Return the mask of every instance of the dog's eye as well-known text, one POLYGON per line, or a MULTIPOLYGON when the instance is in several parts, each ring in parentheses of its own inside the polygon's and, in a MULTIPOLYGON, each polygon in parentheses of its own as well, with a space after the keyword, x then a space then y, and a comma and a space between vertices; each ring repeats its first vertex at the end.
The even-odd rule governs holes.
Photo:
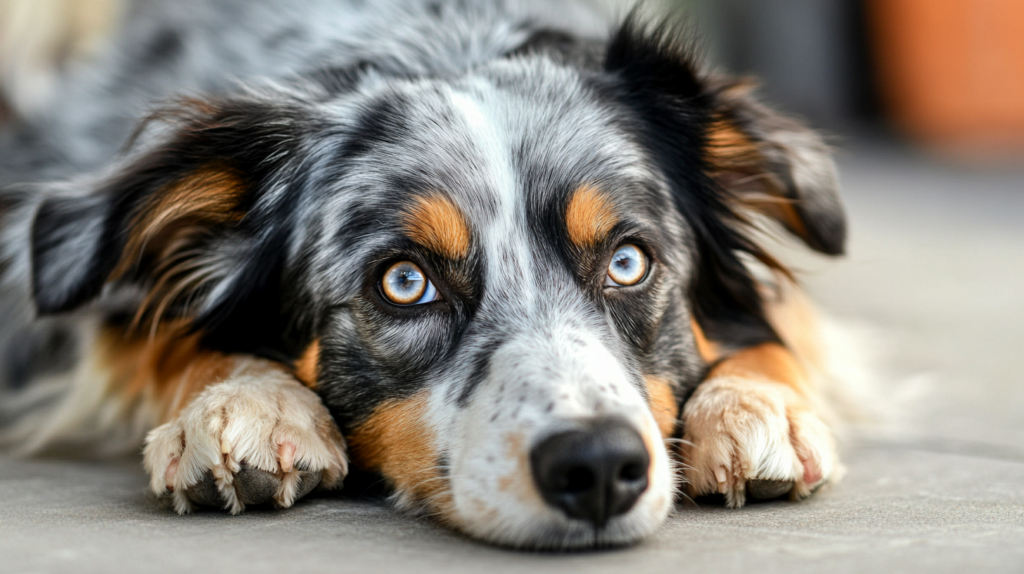
POLYGON ((438 299, 438 292, 432 283, 418 266, 408 260, 392 264, 386 271, 381 281, 381 288, 386 298, 392 303, 399 305, 416 305, 429 303, 438 299))
POLYGON ((619 247, 614 254, 609 265, 605 286, 628 286, 637 284, 646 277, 648 266, 648 261, 645 253, 636 246, 631 244, 626 244, 619 247))

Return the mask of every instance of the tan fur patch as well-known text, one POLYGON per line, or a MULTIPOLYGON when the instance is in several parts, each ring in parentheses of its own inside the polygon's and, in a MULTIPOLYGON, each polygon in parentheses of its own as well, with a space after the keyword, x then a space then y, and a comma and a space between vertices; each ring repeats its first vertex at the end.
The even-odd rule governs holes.
POLYGON ((243 215, 237 208, 246 187, 240 176, 224 166, 213 164, 159 191, 135 217, 130 227, 125 249, 110 279, 116 280, 141 262, 149 261, 152 266, 153 284, 137 311, 132 328, 147 320, 155 332, 166 310, 182 297, 199 287, 209 278, 210 271, 190 247, 207 233, 210 226, 240 221, 243 215))
POLYGON ((121 276, 146 255, 155 256, 158 261, 164 259, 176 251, 201 224, 221 224, 241 220, 242 214, 236 210, 246 187, 239 175, 226 167, 218 165, 211 165, 198 170, 193 174, 158 191, 134 219, 131 225, 124 254, 113 274, 112 279, 121 276))
POLYGON ((733 123, 725 119, 718 119, 709 127, 705 161, 710 167, 713 175, 723 186, 731 190, 745 207, 776 220, 799 237, 806 237, 807 230, 791 199, 786 198, 780 182, 766 170, 764 157, 756 144, 733 123))
POLYGON ((749 208, 759 212, 766 216, 776 220, 796 235, 800 237, 806 237, 808 232, 806 227, 792 200, 777 196, 767 196, 763 194, 741 194, 742 200, 749 208))
POLYGON ((713 363, 723 354, 718 344, 712 342, 707 339, 701 327, 696 320, 691 319, 691 327, 694 334, 696 347, 699 354, 706 363, 713 363))
POLYGON ((467 223, 460 210, 450 200, 439 195, 434 194, 416 198, 412 206, 404 216, 403 221, 407 233, 410 239, 434 252, 452 259, 463 259, 469 252, 471 234, 467 223))
POLYGON ((649 399, 650 408, 663 438, 673 437, 677 426, 678 404, 671 383, 662 377, 646 376, 645 381, 649 399))
POLYGON ((318 382, 318 368, 320 348, 320 341, 316 340, 310 344, 302 355, 296 362, 294 366, 295 377, 306 386, 311 389, 316 390, 318 382))
POLYGON ((817 312, 809 297, 794 284, 787 281, 780 281, 777 292, 765 297, 766 303, 765 308, 769 321, 781 337, 800 364, 812 370, 821 371, 825 369, 825 351, 822 347, 821 332, 817 312))
POLYGON ((498 490, 514 495, 520 503, 535 505, 541 507, 545 504, 535 488, 529 456, 529 448, 525 446, 523 435, 516 433, 505 434, 504 440, 506 448, 505 455, 507 459, 516 461, 515 469, 509 474, 502 476, 498 479, 498 490))
POLYGON ((705 162, 716 172, 739 171, 747 171, 761 164, 763 158, 755 143, 732 122, 724 118, 720 118, 711 124, 707 133, 707 146, 705 152, 705 162))
POLYGON ((739 351, 720 362, 709 374, 708 379, 723 377, 733 377, 758 380, 766 380, 784 384, 798 391, 804 391, 807 387, 807 378, 805 372, 789 350, 777 343, 766 343, 739 351))
POLYGON ((578 247, 589 247, 601 242, 619 221, 612 204, 608 197, 595 187, 589 184, 584 184, 575 190, 566 210, 566 222, 569 238, 578 247))
POLYGON ((447 480, 443 478, 437 466, 437 453, 432 432, 426 425, 427 394, 421 393, 408 399, 387 401, 377 407, 368 419, 354 430, 348 440, 353 463, 362 468, 380 472, 398 489, 420 501, 427 501, 442 514, 442 519, 450 516, 451 496, 447 480))
POLYGON ((110 374, 109 390, 121 399, 123 405, 143 403, 151 404, 161 423, 170 420, 203 389, 228 377, 237 365, 237 358, 217 352, 206 351, 200 348, 201 333, 188 334, 181 325, 162 328, 154 337, 129 336, 120 330, 110 329, 100 332, 97 348, 101 360, 110 374))

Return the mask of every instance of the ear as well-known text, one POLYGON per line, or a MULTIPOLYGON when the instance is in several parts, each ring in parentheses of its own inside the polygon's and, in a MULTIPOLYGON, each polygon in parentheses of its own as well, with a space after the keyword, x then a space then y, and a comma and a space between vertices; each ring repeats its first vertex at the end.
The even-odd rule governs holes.
POLYGON ((111 204, 105 197, 87 196, 86 197, 52 198, 44 200, 37 210, 31 232, 32 291, 38 314, 45 315, 70 310, 93 298, 99 293, 109 274, 110 266, 102 255, 109 252, 105 244, 110 243, 107 222, 111 204))
MULTIPOLYGON (((647 134, 656 148, 673 152, 668 171, 684 166, 687 170, 699 169, 714 180, 736 209, 751 209, 774 219, 814 249, 830 255, 843 254, 846 234, 845 213, 838 194, 836 170, 828 148, 817 134, 796 121, 769 109, 752 96, 751 84, 702 74, 695 55, 700 51, 684 39, 692 35, 685 27, 671 21, 647 24, 637 10, 630 14, 609 45, 604 68, 622 80, 626 89, 621 95, 654 130, 647 134)), ((692 174, 677 173, 677 177, 698 186, 692 174)))
POLYGON ((71 196, 56 192, 37 209, 31 234, 32 290, 39 314, 69 311, 97 297, 108 286, 132 285, 146 292, 140 311, 157 321, 165 312, 192 313, 197 321, 223 319, 265 287, 277 265, 288 189, 282 186, 282 174, 293 159, 304 117, 298 106, 253 99, 204 102, 187 101, 157 113, 143 127, 158 124, 161 134, 107 176, 91 184, 86 192, 71 196))
POLYGON ((611 39, 599 85, 626 108, 632 130, 665 177, 677 209, 693 230, 697 266, 687 293, 693 315, 710 339, 742 347, 779 338, 765 317, 761 293, 743 255, 750 256, 787 275, 786 270, 753 238, 749 210, 755 210, 775 219, 813 248, 828 254, 842 253, 845 236, 845 219, 837 194, 834 166, 821 139, 797 123, 773 113, 754 101, 739 85, 708 77, 700 71, 687 28, 669 20, 651 25, 635 10, 611 39))
POLYGON ((840 255, 845 251, 846 221, 844 209, 839 196, 836 169, 829 149, 819 135, 801 124, 766 107, 754 98, 752 83, 722 78, 708 79, 706 89, 709 96, 712 116, 706 134, 706 163, 713 178, 747 207, 772 218, 815 250, 830 255, 840 255))

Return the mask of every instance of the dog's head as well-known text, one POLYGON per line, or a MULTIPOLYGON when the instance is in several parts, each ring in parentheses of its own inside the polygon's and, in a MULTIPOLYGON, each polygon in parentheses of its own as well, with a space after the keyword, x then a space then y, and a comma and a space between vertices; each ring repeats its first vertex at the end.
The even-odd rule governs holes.
POLYGON ((293 363, 297 376, 319 392, 348 438, 355 465, 382 473, 401 505, 423 510, 475 537, 504 544, 537 547, 571 547, 632 542, 655 530, 672 507, 677 483, 665 440, 676 435, 679 406, 705 372, 699 325, 717 338, 741 344, 773 338, 743 258, 771 259, 747 234, 755 212, 773 219, 818 251, 840 253, 845 230, 832 163, 820 138, 752 101, 744 85, 700 75, 670 27, 646 27, 631 20, 596 53, 592 44, 558 46, 572 57, 552 57, 550 37, 458 77, 418 79, 389 78, 368 67, 327 71, 296 87, 184 104, 158 118, 164 127, 129 161, 85 195, 50 198, 40 206, 33 230, 33 294, 42 313, 65 311, 121 286, 140 291, 140 314, 151 320, 188 316, 210 346, 230 352, 257 353, 293 363))

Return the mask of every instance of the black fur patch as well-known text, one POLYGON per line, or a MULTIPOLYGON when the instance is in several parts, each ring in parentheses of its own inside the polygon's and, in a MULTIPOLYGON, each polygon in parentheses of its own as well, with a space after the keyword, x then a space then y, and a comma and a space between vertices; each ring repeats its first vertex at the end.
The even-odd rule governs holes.
POLYGON ((715 110, 698 74, 693 48, 684 43, 685 33, 669 21, 656 25, 645 24, 634 12, 625 22, 608 47, 606 68, 614 77, 610 90, 639 116, 638 134, 672 184, 677 208, 695 230, 698 272, 690 288, 689 297, 694 314, 712 340, 742 333, 744 345, 767 341, 778 341, 778 337, 765 318, 761 298, 740 254, 747 254, 763 261, 775 261, 744 233, 745 221, 731 206, 728 194, 708 177, 702 155, 707 142, 706 132, 715 110))

